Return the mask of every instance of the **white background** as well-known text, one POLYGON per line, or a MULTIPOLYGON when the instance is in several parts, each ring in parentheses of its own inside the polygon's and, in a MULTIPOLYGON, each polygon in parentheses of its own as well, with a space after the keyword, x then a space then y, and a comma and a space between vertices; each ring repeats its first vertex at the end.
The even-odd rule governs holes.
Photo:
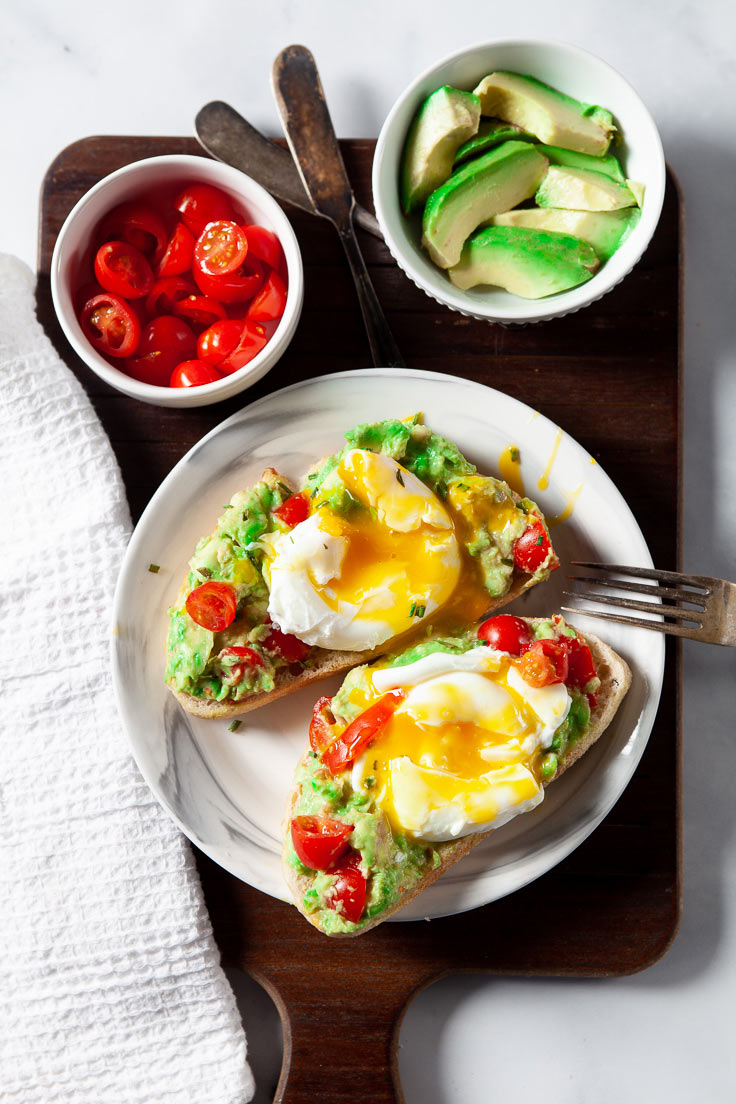
MULTIPOLYGON (((339 136, 374 137, 395 98, 416 74, 444 55, 472 42, 505 37, 548 37, 570 41, 604 57, 632 83, 649 107, 660 129, 668 161, 681 179, 687 214, 685 301, 685 452, 683 566, 687 570, 735 579, 736 520, 733 485, 736 468, 735 232, 736 228, 736 9, 726 0, 687 2, 532 0, 510 6, 479 0, 433 4, 428 0, 273 0, 269 4, 220 0, 188 4, 137 0, 107 5, 79 0, 2 0, 0 30, 0 116, 2 123, 0 247, 35 265, 38 194, 46 168, 60 148, 92 133, 191 135, 197 109, 211 99, 226 99, 269 135, 280 133, 269 85, 270 64, 283 45, 303 41, 315 55, 339 136)), ((690 644, 685 647, 684 713, 684 916, 679 936, 664 960, 637 977, 603 981, 525 980, 459 976, 427 989, 410 1007, 402 1028, 400 1062, 407 1104, 480 1104, 493 1098, 610 1104, 632 1101, 717 1104, 736 1099, 733 997, 736 987, 736 893, 734 652, 690 644)), ((252 982, 237 982, 261 1101, 270 1099, 279 1063, 276 1016, 252 982)))

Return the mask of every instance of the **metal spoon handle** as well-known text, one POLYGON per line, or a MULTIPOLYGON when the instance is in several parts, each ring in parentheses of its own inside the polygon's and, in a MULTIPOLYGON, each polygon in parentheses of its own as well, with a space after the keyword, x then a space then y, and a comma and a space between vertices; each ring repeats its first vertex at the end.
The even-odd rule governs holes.
POLYGON ((318 212, 331 220, 337 228, 352 272, 375 366, 404 367, 404 361, 395 342, 365 266, 353 228, 352 217, 355 201, 329 113, 314 58, 306 47, 294 44, 282 51, 275 60, 272 72, 272 85, 288 143, 298 167, 305 188, 318 212))

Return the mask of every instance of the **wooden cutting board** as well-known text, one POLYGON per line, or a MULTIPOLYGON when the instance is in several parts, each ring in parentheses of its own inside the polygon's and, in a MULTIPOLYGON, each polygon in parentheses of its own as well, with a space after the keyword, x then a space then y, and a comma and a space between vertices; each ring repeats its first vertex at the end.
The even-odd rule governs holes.
MULTIPOLYGON (((622 798, 590 838, 554 870, 514 895, 462 915, 428 922, 384 925, 356 940, 328 941, 291 908, 245 885, 200 854, 197 861, 223 961, 249 971, 274 996, 284 1024, 284 1067, 276 1099, 291 1104, 380 1104, 401 1099, 395 1048, 401 1016, 411 995, 443 974, 466 971, 527 975, 604 976, 631 973, 652 964, 670 946, 680 915, 680 650, 668 640, 665 681, 659 713, 643 760, 622 798)), ((535 407, 576 438, 603 465, 630 504, 658 566, 678 569, 681 441, 681 202, 676 181, 669 173, 662 219, 651 246, 631 276, 598 303, 558 321, 509 330, 443 310, 404 277, 381 242, 361 234, 367 263, 396 338, 409 366, 456 374, 497 388, 535 407)), ((336 235, 328 224, 287 206, 303 252, 306 280, 305 312, 284 360, 252 390, 218 406, 178 411, 149 406, 118 394, 93 375, 70 350, 54 318, 48 278, 52 249, 61 224, 75 201, 99 178, 128 162, 161 153, 201 153, 194 139, 97 136, 66 147, 50 167, 43 184, 40 215, 38 313, 51 338, 89 394, 118 457, 135 521, 166 474, 187 450, 220 421, 256 398, 301 379, 371 364, 354 291, 336 235)), ((342 142, 347 168, 359 200, 370 209, 370 174, 374 141, 342 142)))

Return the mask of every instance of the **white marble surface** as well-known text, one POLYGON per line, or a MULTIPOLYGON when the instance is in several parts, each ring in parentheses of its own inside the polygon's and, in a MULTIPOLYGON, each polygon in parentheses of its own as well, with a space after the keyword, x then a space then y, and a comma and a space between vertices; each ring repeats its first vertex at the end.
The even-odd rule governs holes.
MULTIPOLYGON (((308 0, 279 0, 269 5, 220 0, 201 6, 131 0, 124 6, 93 4, 82 0, 3 0, 0 42, 0 104, 3 122, 1 249, 35 263, 38 192, 44 172, 57 151, 76 138, 103 133, 188 134, 198 107, 213 98, 229 101, 269 134, 279 132, 269 86, 270 63, 281 46, 304 41, 316 55, 339 135, 374 136, 394 98, 413 75, 454 48, 493 37, 549 37, 567 39, 605 57, 635 85, 658 122, 669 162, 680 177, 687 207, 683 564, 686 570, 735 578, 736 520, 731 489, 736 472, 736 341, 733 327, 736 279, 732 256, 736 206, 733 182, 736 157, 736 9, 726 0, 664 4, 619 0, 616 5, 534 0, 510 8, 475 0, 452 6, 451 26, 424 0, 308 0)), ((639 976, 607 981, 549 981, 463 977, 445 980, 426 991, 412 1004, 402 1028, 400 1066, 408 1104, 479 1104, 494 1097, 613 1104, 633 1100, 687 1104, 696 1098, 716 1104, 736 1099, 732 1001, 736 983, 736 858, 733 652, 689 644, 685 649, 684 711, 684 914, 679 936, 664 960, 639 976)), ((268 1101, 278 1060, 277 1025, 245 983, 237 984, 247 1026, 261 1050, 259 1099, 268 1101)))

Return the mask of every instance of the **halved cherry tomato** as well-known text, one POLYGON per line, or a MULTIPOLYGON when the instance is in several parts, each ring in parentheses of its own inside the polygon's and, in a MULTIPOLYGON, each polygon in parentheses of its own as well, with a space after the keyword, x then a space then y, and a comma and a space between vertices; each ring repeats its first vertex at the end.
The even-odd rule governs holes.
POLYGON ((181 363, 196 355, 197 340, 193 331, 183 320, 170 315, 160 315, 150 321, 144 326, 135 356, 128 358, 125 368, 126 373, 141 381, 159 386, 168 386, 172 372, 181 363))
POLYGON ((292 528, 306 519, 309 515, 309 500, 307 496, 303 491, 290 496, 278 507, 273 512, 274 516, 278 518, 284 524, 292 528))
POLYGON ((157 267, 158 278, 163 277, 183 274, 189 270, 192 264, 195 241, 193 234, 182 222, 178 222, 176 227, 168 242, 166 249, 157 267))
POLYGON ((219 654, 218 659, 224 662, 229 669, 230 675, 229 681, 235 685, 241 682, 248 667, 263 667, 263 659, 255 650, 247 646, 231 646, 222 650, 219 654))
POLYGON ((135 201, 131 201, 122 204, 112 210, 102 221, 98 230, 97 240, 102 243, 113 240, 122 240, 133 245, 147 256, 152 266, 157 265, 164 253, 169 238, 164 221, 159 214, 150 207, 135 201))
POLYGON ((223 191, 209 184, 191 183, 177 196, 174 206, 189 229, 197 238, 208 223, 220 220, 234 220, 234 212, 230 199, 223 191))
POLYGON ((109 241, 101 246, 95 257, 94 266, 95 275, 101 286, 106 290, 127 299, 141 298, 147 295, 154 283, 154 276, 151 267, 143 253, 130 243, 122 241, 109 241))
POLYGON ((341 734, 334 739, 322 753, 322 761, 331 773, 335 774, 351 765, 362 752, 381 732, 405 696, 403 690, 395 689, 384 695, 355 719, 341 734))
POLYGON ((579 637, 568 637, 566 641, 568 653, 568 674, 565 680, 568 685, 582 689, 590 682, 597 677, 597 673, 590 649, 579 637))
POLYGON ((338 912, 347 920, 354 923, 359 921, 364 911, 366 896, 367 882, 360 868, 361 859, 359 851, 351 851, 339 864, 329 872, 337 876, 332 895, 328 895, 326 903, 328 907, 338 912))
POLYGON ((284 282, 276 272, 272 271, 269 275, 263 287, 254 298, 248 309, 248 318, 257 321, 275 321, 281 318, 286 304, 287 292, 284 282))
POLYGON ((193 265, 208 276, 222 276, 237 272, 244 263, 248 250, 248 241, 244 232, 235 222, 222 220, 208 223, 194 244, 193 265))
POLYGON ((264 327, 259 323, 246 320, 242 325, 241 336, 238 344, 228 356, 218 364, 218 370, 226 374, 231 374, 243 367, 256 357, 268 342, 268 336, 264 327))
POLYGON ((326 871, 331 869, 348 848, 348 839, 354 826, 323 816, 302 815, 293 818, 291 822, 291 836, 294 849, 301 862, 311 869, 326 871))
POLYGON ((514 563, 519 570, 531 574, 535 572, 547 558, 551 549, 551 543, 541 519, 530 524, 520 538, 514 543, 513 550, 514 563))
POLYGON ((146 308, 150 315, 173 314, 175 305, 179 300, 197 294, 197 289, 191 277, 182 276, 166 276, 159 279, 155 282, 146 300, 146 308))
POLYGON ((201 333, 197 342, 197 358, 213 366, 217 367, 233 352, 240 342, 244 324, 242 320, 230 319, 224 319, 216 322, 201 333))
POLYGON ((213 632, 219 632, 228 627, 235 618, 237 603, 236 593, 233 587, 226 583, 215 581, 207 581, 191 591, 186 600, 185 606, 188 614, 200 626, 213 632))
POLYGON ((169 383, 170 387, 192 387, 205 385, 223 378, 215 368, 198 360, 187 360, 178 365, 172 373, 169 383))
POLYGON ((566 645, 562 640, 542 639, 536 641, 515 663, 523 679, 532 687, 539 688, 566 681, 568 673, 568 654, 566 645))
POLYGON ((90 298, 84 305, 80 314, 80 324, 85 335, 96 350, 115 358, 129 357, 135 350, 140 339, 141 331, 140 322, 135 312, 129 304, 114 294, 107 292, 90 298))
POLYGON ((271 625, 269 635, 262 641, 262 645, 266 651, 277 654, 288 663, 301 662, 309 653, 312 647, 294 635, 282 633, 276 626, 271 625))
POLYGON ((174 313, 185 319, 192 325, 196 327, 208 327, 217 321, 226 319, 226 311, 220 302, 205 296, 191 295, 177 301, 174 307, 174 313))
POLYGON ((532 636, 528 625, 523 619, 512 615, 498 615, 484 621, 479 628, 477 635, 491 647, 515 656, 520 656, 531 646, 532 636))
POLYGON ((235 272, 217 276, 212 276, 195 267, 193 271, 194 278, 201 292, 205 295, 227 304, 244 302, 252 298, 262 287, 265 279, 265 269, 258 259, 247 259, 246 264, 235 272))
POLYGON ((313 751, 320 754, 331 740, 333 735, 332 727, 336 721, 331 711, 332 698, 324 695, 315 704, 309 728, 309 737, 310 745, 313 751))
POLYGON ((272 268, 277 269, 283 259, 283 250, 280 242, 276 234, 261 225, 249 225, 241 227, 247 239, 249 252, 272 268))

